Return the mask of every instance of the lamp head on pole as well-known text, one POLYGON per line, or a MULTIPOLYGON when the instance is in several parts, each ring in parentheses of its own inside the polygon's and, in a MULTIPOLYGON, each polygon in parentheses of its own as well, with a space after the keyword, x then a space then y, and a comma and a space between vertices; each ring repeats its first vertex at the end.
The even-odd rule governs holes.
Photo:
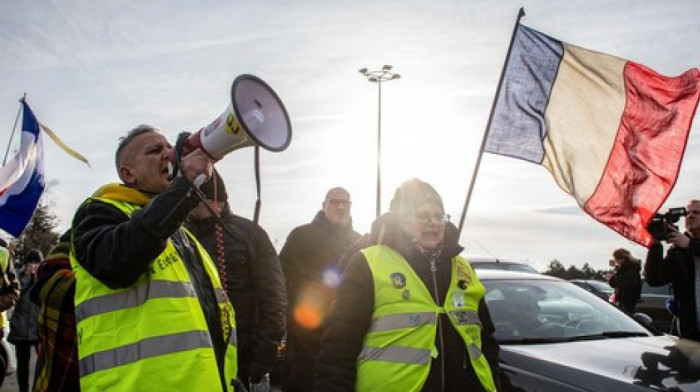
POLYGON ((401 75, 392 72, 393 66, 391 65, 384 65, 381 69, 369 70, 363 67, 357 71, 365 76, 369 82, 374 82, 379 83, 397 79, 401 78, 401 75))

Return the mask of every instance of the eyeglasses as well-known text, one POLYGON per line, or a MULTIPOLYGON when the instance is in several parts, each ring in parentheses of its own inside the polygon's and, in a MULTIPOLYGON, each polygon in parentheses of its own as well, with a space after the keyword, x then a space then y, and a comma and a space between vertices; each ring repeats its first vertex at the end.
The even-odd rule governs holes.
POLYGON ((326 201, 331 204, 334 207, 343 206, 350 207, 352 204, 352 202, 348 200, 336 199, 330 199, 326 201))
POLYGON ((449 221, 450 216, 448 214, 440 213, 435 213, 421 212, 414 215, 416 222, 420 224, 427 224, 434 220, 438 222, 438 223, 445 222, 449 221))

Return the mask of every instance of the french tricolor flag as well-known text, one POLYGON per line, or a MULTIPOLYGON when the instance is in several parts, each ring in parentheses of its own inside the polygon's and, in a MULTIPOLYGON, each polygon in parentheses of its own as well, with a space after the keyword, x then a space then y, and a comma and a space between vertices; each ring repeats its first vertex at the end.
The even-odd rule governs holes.
POLYGON ((652 239, 646 229, 647 224, 666 199, 675 184, 700 94, 700 72, 695 67, 676 77, 665 77, 640 64, 564 43, 523 25, 518 24, 485 143, 485 151, 522 159, 545 166, 563 190, 574 197, 579 205, 592 217, 629 239, 646 246, 651 245, 652 239))
POLYGON ((43 147, 39 123, 34 114, 24 99, 22 99, 23 111, 23 122, 21 136, 20 148, 16 155, 0 169, 0 228, 15 237, 19 237, 27 225, 36 207, 45 187, 44 172, 43 147))

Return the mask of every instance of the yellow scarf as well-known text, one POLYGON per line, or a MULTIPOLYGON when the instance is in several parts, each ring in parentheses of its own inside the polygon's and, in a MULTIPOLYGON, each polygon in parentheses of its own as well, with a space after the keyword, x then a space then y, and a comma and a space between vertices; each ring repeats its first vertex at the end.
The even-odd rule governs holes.
POLYGON ((120 183, 109 183, 101 187, 93 193, 92 197, 98 197, 117 201, 126 202, 142 206, 150 202, 151 196, 143 193, 136 189, 128 187, 120 183))

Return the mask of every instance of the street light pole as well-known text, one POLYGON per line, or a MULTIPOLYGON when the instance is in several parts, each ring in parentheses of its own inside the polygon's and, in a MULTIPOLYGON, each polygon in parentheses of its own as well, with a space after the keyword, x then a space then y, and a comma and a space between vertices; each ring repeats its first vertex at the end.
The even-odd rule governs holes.
POLYGON ((377 135, 377 162, 376 185, 376 217, 378 218, 381 213, 381 114, 382 92, 382 83, 402 77, 399 74, 392 72, 392 65, 384 65, 381 70, 368 71, 368 68, 362 68, 358 71, 365 76, 369 82, 373 82, 378 84, 378 112, 377 135))

